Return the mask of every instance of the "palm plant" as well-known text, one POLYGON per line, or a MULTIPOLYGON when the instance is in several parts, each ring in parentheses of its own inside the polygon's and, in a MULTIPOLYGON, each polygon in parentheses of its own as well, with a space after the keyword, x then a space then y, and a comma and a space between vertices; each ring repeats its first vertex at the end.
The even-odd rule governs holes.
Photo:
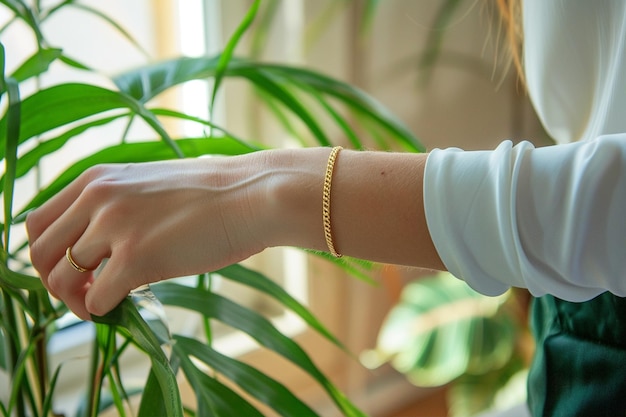
MULTIPOLYGON (((5 49, 13 45, 0 43, 0 93, 5 104, 0 124, 0 156, 4 163, 4 173, 0 181, 3 201, 2 242, 0 253, 0 369, 11 377, 9 398, 0 402, 1 416, 48 416, 55 412, 55 391, 62 365, 52 369, 47 346, 67 308, 51 299, 30 266, 27 241, 15 237, 14 228, 21 226, 29 210, 42 204, 86 169, 100 163, 141 162, 212 154, 235 155, 259 150, 264 146, 235 136, 209 120, 191 116, 174 108, 160 108, 151 104, 156 96, 186 81, 211 78, 214 82, 211 105, 225 78, 241 78, 263 94, 268 107, 287 130, 303 138, 303 143, 327 146, 333 143, 321 118, 335 122, 355 149, 363 148, 363 139, 349 123, 355 118, 368 127, 368 132, 384 147, 383 136, 415 152, 422 147, 409 130, 367 94, 345 83, 303 68, 257 62, 233 55, 237 44, 253 22, 261 1, 255 0, 221 53, 211 57, 190 58, 184 57, 148 64, 111 78, 113 89, 82 82, 65 82, 41 88, 22 98, 22 84, 45 75, 51 65, 66 65, 82 71, 94 71, 48 43, 40 24, 62 10, 74 7, 103 18, 134 42, 114 20, 74 0, 63 0, 46 7, 40 1, 2 0, 0 4, 14 15, 3 29, 19 21, 33 33, 37 51, 10 74, 5 72, 5 49), (118 141, 82 158, 32 195, 25 204, 15 207, 16 180, 36 172, 43 161, 65 148, 71 139, 80 140, 80 134, 119 122, 125 121, 118 141), (162 123, 165 118, 190 121, 209 127, 210 134, 203 137, 172 137, 162 123), (126 138, 129 127, 137 118, 150 127, 154 137, 130 142, 126 138), (295 120, 306 129, 294 128, 295 120)), ((307 308, 262 273, 237 264, 199 276, 193 287, 170 282, 153 285, 150 292, 132 294, 106 317, 95 317, 96 329, 90 361, 90 377, 85 383, 85 402, 78 414, 94 417, 109 405, 120 415, 126 415, 132 390, 122 382, 120 359, 128 349, 136 345, 151 361, 150 373, 140 391, 139 416, 229 415, 261 416, 257 403, 262 403, 280 415, 315 416, 317 412, 274 378, 213 349, 211 320, 217 320, 248 334, 262 346, 296 365, 318 382, 343 415, 360 417, 364 413, 348 400, 296 342, 278 331, 270 321, 258 313, 213 291, 212 278, 214 274, 250 287, 275 299, 282 307, 292 311, 333 344, 343 346, 307 308), (182 307, 203 317, 205 334, 202 339, 167 333, 159 319, 159 303, 182 307), (196 393, 196 409, 183 409, 176 376, 180 370, 196 393), (144 310, 153 311, 149 321, 144 310)), ((359 272, 360 264, 348 259, 339 265, 351 271, 359 272)))

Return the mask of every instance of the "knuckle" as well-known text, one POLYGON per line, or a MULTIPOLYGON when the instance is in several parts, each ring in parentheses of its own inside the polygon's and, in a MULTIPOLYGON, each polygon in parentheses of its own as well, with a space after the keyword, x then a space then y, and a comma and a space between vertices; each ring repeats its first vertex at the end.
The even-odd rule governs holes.
POLYGON ((107 175, 110 171, 111 165, 107 164, 98 164, 100 165, 95 165, 88 168, 81 174, 81 177, 88 182, 91 182, 107 175))
POLYGON ((116 185, 112 182, 99 178, 89 182, 84 188, 80 196, 88 201, 99 201, 106 200, 110 197, 116 185))
POLYGON ((127 186, 124 181, 120 181, 111 175, 99 176, 86 184, 83 189, 80 198, 84 200, 87 204, 93 207, 97 207, 104 212, 106 216, 113 216, 122 215, 129 212, 132 208, 132 204, 129 202, 128 195, 126 191, 127 186))
POLYGON ((119 166, 112 164, 101 164, 89 168, 81 174, 81 180, 84 184, 83 188, 82 197, 99 200, 100 199, 105 199, 111 195, 115 190, 119 188, 119 183, 116 179, 115 173, 116 173, 119 166))

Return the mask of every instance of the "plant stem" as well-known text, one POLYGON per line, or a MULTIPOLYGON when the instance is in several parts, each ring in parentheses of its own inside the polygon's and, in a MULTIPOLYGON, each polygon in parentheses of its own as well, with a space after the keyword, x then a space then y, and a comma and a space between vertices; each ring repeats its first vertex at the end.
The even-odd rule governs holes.
POLYGON ((90 374, 88 392, 87 405, 85 409, 87 414, 85 416, 95 416, 94 411, 96 402, 96 396, 99 395, 99 390, 96 389, 97 385, 96 382, 98 379, 99 358, 100 354, 99 347, 97 340, 98 339, 94 339, 92 348, 90 374))
MULTIPOLYGON (((20 348, 17 336, 14 304, 12 298, 4 291, 2 291, 3 301, 5 310, 4 313, 5 318, 4 323, 6 334, 5 338, 7 346, 7 368, 10 368, 11 372, 11 379, 14 380, 20 348)), ((18 416, 25 416, 25 406, 22 395, 17 397, 16 412, 18 416)), ((9 411, 12 407, 9 403, 9 411)))
MULTIPOLYGON (((198 276, 198 288, 201 288, 208 292, 212 292, 212 273, 206 273, 198 276)), ((207 340, 207 345, 212 346, 213 337, 210 319, 204 316, 202 317, 205 336, 207 340)))
POLYGON ((126 125, 121 138, 121 143, 127 143, 128 137, 128 135, 134 119, 136 117, 133 115, 131 115, 128 120, 128 122, 126 125))
MULTIPOLYGON (((36 357, 37 357, 37 351, 35 354, 26 360, 25 368, 29 398, 31 398, 31 406, 36 415, 41 415, 41 411, 43 406, 43 399, 45 395, 41 395, 44 391, 44 386, 45 380, 39 380, 38 377, 36 357)), ((36 339, 36 333, 29 336, 29 328, 24 311, 18 305, 16 300, 11 300, 14 304, 15 310, 18 314, 15 315, 17 327, 17 334, 19 341, 19 345, 23 347, 28 346, 35 342, 35 352, 38 346, 39 340, 36 339)))
POLYGON ((48 388, 49 375, 48 362, 48 357, 47 344, 45 336, 45 328, 37 327, 35 335, 36 339, 35 356, 35 368, 37 372, 36 378, 39 382, 39 395, 41 399, 41 404, 43 407, 43 400, 46 396, 46 392, 48 388))

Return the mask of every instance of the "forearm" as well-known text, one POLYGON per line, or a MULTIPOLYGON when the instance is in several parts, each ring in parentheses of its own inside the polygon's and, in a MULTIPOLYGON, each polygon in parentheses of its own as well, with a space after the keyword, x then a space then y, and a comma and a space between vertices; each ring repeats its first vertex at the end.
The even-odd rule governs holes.
MULTIPOLYGON (((336 250, 345 255, 374 261, 439 269, 444 269, 431 240, 424 215, 422 191, 426 154, 367 152, 342 150, 337 158, 332 179, 331 206, 332 235, 336 250)), ((327 251, 322 222, 322 200, 324 175, 330 150, 326 148, 279 151, 268 155, 268 168, 275 171, 266 197, 269 203, 268 246, 278 246, 287 245, 327 251)))

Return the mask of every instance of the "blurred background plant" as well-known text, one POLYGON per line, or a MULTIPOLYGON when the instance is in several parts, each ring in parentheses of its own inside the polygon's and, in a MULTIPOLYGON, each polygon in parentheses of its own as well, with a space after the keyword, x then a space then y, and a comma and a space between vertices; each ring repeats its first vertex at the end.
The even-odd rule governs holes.
POLYGON ((403 289, 399 301, 390 311, 384 322, 379 334, 376 348, 365 352, 361 356, 362 363, 367 367, 373 369, 387 363, 406 376, 409 381, 419 387, 439 387, 448 385, 447 392, 449 416, 473 416, 488 411, 505 410, 526 401, 526 378, 532 350, 532 342, 528 327, 528 294, 524 291, 512 290, 499 297, 486 297, 476 292, 463 282, 448 273, 440 273, 419 278, 407 284, 403 289))

